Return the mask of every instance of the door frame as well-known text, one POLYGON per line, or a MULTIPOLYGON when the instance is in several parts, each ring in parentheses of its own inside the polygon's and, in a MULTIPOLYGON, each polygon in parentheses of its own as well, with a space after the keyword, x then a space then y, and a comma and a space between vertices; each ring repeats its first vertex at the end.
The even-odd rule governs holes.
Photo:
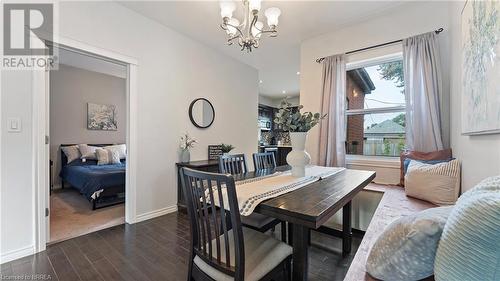
MULTIPOLYGON (((35 253, 44 251, 48 242, 49 227, 45 209, 49 207, 49 161, 50 157, 49 146, 46 142, 46 136, 50 136, 49 125, 49 97, 50 93, 49 82, 49 70, 44 71, 33 71, 33 86, 32 90, 33 98, 33 147, 34 189, 34 219, 33 224, 35 253)), ((126 88, 127 127, 126 134, 127 155, 126 168, 125 218, 125 222, 131 224, 136 223, 137 169, 137 131, 138 69, 139 64, 137 59, 112 51, 93 46, 69 38, 58 36, 50 42, 58 47, 78 51, 101 58, 110 59, 118 63, 125 65, 127 69, 126 88)))

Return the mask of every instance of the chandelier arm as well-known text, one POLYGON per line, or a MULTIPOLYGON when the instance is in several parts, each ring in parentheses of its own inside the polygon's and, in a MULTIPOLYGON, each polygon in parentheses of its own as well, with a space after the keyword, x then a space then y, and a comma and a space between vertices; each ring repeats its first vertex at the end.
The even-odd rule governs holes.
POLYGON ((241 31, 240 26, 236 26, 229 23, 223 24, 225 23, 221 24, 222 29, 226 31, 228 30, 227 26, 230 26, 236 29, 241 36, 243 36, 243 32, 241 31))
POLYGON ((272 33, 268 36, 273 37, 277 37, 277 33, 278 33, 276 29, 271 29, 273 30, 263 30, 258 34, 272 33))

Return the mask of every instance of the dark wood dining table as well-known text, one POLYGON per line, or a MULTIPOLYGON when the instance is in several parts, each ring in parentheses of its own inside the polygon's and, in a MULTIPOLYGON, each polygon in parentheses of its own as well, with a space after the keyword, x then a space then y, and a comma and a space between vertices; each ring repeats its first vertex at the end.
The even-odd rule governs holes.
MULTIPOLYGON (((254 212, 273 217, 288 222, 289 235, 293 249, 293 260, 292 281, 307 280, 308 272, 308 249, 310 238, 310 230, 335 233, 336 230, 323 228, 323 224, 342 208, 343 210, 342 231, 338 231, 343 240, 343 253, 350 253, 352 236, 351 212, 351 201, 354 197, 358 193, 375 178, 376 173, 372 171, 346 169, 331 176, 309 184, 296 190, 262 202, 257 206, 254 212)), ((236 181, 272 174, 277 171, 284 171, 289 170, 290 166, 282 166, 275 169, 256 172, 251 172, 234 177, 236 181)))

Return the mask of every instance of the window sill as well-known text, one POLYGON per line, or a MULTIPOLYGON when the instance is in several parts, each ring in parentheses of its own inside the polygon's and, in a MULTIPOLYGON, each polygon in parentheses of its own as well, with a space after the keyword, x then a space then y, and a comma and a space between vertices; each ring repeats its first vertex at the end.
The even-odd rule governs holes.
POLYGON ((396 169, 400 169, 400 161, 399 157, 394 157, 374 156, 352 155, 346 155, 346 161, 347 165, 363 166, 372 167, 376 167, 396 169))

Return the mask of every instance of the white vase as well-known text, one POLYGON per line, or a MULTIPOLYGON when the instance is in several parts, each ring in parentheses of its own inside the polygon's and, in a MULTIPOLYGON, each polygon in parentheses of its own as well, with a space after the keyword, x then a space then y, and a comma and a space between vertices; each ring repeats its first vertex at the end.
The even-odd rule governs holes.
POLYGON ((290 136, 292 148, 292 151, 288 154, 286 158, 287 162, 292 168, 292 176, 297 177, 305 177, 305 167, 310 163, 311 159, 310 155, 305 151, 305 144, 307 137, 307 132, 290 132, 290 136))
POLYGON ((190 162, 190 153, 189 149, 181 149, 180 157, 180 159, 181 157, 180 162, 185 163, 190 162))

